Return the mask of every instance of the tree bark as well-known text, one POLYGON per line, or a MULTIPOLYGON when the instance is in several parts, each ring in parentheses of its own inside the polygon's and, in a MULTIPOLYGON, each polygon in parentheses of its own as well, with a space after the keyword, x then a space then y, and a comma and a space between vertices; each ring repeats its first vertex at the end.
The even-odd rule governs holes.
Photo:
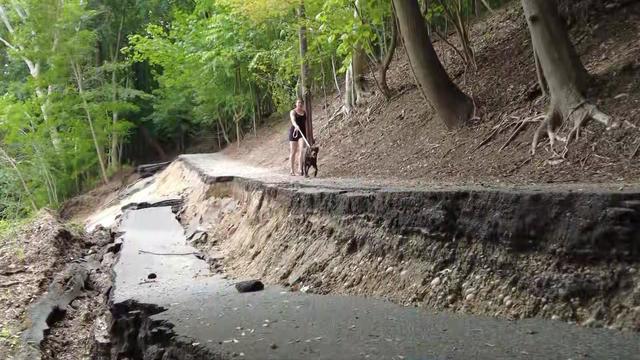
POLYGON ((299 32, 300 51, 301 63, 301 80, 302 94, 304 99, 306 118, 305 135, 310 144, 314 144, 312 114, 312 94, 310 88, 311 78, 310 69, 306 55, 307 51, 307 39, 306 34, 307 30, 305 25, 306 19, 304 3, 304 0, 301 0, 299 8, 300 27, 299 32))
POLYGON ((341 89, 340 91, 340 86, 338 81, 336 69, 335 64, 335 59, 334 55, 331 55, 332 71, 332 73, 333 77, 337 92, 338 92, 339 96, 342 96, 341 89))
POLYGON ((231 143, 231 142, 226 132, 226 130, 222 121, 222 117, 220 115, 218 118, 218 123, 220 127, 224 138, 227 145, 231 143))
MULTIPOLYGON (((354 102, 357 104, 361 102, 368 94, 368 93, 365 75, 368 69, 368 58, 361 44, 355 44, 352 55, 352 78, 355 94, 354 102)), ((354 7, 354 18, 360 18, 361 23, 365 25, 365 20, 361 15, 359 11, 360 7, 360 0, 355 0, 354 7)))
POLYGON ((355 91, 354 87, 355 87, 352 74, 353 72, 353 64, 350 64, 346 72, 345 79, 345 94, 344 103, 345 111, 347 114, 351 113, 355 104, 355 91))
POLYGON ((559 15, 556 3, 548 0, 522 0, 522 4, 531 35, 534 54, 537 58, 541 72, 540 77, 546 80, 551 98, 549 110, 545 119, 534 136, 531 151, 534 155, 539 136, 546 129, 551 142, 552 149, 556 136, 554 132, 563 121, 569 120, 574 122, 574 126, 569 134, 568 141, 573 137, 578 138, 580 128, 584 122, 590 119, 595 119, 608 127, 615 126, 609 116, 598 110, 596 106, 586 101, 583 95, 588 86, 589 76, 581 62, 570 39, 564 23, 559 15))
POLYGON ((322 88, 324 99, 323 97, 324 102, 323 107, 324 105, 325 114, 325 118, 328 118, 328 104, 326 86, 326 80, 325 73, 324 62, 321 62, 321 68, 322 84, 321 88, 322 88))
POLYGON ((546 97, 549 94, 548 89, 548 85, 543 73, 538 56, 534 50, 534 58, 536 70, 536 74, 538 79, 539 87, 540 85, 542 95, 546 97))
POLYGON ((257 119, 257 115, 259 111, 259 106, 260 108, 259 101, 257 91, 256 89, 255 91, 250 81, 249 83, 250 89, 254 103, 253 111, 252 116, 252 123, 253 127, 254 137, 257 137, 257 125, 256 127, 257 119))
POLYGON ((463 125, 471 118, 474 108, 471 99, 460 90, 451 80, 440 62, 426 31, 424 20, 420 13, 418 4, 416 0, 393 0, 394 5, 400 29, 411 65, 415 73, 418 85, 423 94, 433 105, 438 115, 448 128, 455 128, 463 125))
MULTIPOLYGON (((115 48, 112 55, 112 62, 113 66, 112 73, 112 100, 115 104, 118 99, 117 88, 117 75, 116 64, 118 60, 118 55, 119 53, 123 27, 126 11, 123 10, 122 15, 118 30, 115 48)), ((120 164, 120 160, 118 154, 119 139, 116 130, 117 123, 119 119, 119 115, 118 111, 112 111, 112 125, 113 127, 111 137, 111 145, 109 161, 110 162, 109 166, 112 168, 117 168, 120 164)))
POLYGON ((387 99, 391 96, 391 91, 388 86, 387 81, 387 72, 390 65, 393 59, 394 54, 397 46, 397 38, 398 36, 396 16, 395 13, 392 13, 391 20, 391 40, 384 60, 379 69, 380 84, 382 91, 384 95, 387 99))

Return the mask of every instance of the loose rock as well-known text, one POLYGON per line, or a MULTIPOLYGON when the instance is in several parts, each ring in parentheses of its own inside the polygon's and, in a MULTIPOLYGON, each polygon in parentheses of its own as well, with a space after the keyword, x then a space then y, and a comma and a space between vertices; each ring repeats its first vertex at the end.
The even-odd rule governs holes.
POLYGON ((260 291, 264 289, 264 284, 259 280, 251 280, 247 281, 244 281, 236 283, 235 286, 238 292, 243 293, 260 291))

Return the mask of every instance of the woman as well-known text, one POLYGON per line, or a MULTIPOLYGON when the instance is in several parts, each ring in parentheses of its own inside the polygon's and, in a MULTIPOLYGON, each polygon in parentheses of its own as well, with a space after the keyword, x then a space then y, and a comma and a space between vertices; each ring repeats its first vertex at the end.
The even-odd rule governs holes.
POLYGON ((290 159, 291 176, 296 176, 295 165, 295 159, 298 158, 299 162, 300 175, 303 174, 302 168, 304 165, 304 141, 302 135, 306 136, 306 114, 303 100, 298 98, 294 109, 290 111, 290 120, 292 125, 289 129, 290 159))

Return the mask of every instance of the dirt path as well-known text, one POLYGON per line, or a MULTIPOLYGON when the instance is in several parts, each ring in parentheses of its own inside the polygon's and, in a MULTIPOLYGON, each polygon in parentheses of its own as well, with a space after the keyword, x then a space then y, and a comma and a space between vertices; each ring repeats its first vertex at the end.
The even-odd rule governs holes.
POLYGON ((179 158, 211 182, 224 181, 234 178, 239 178, 286 186, 291 185, 301 187, 313 187, 329 189, 340 189, 398 191, 403 191, 476 190, 518 191, 571 192, 595 193, 599 192, 620 193, 640 193, 640 183, 593 183, 560 183, 517 185, 512 184, 462 185, 443 183, 418 183, 408 180, 404 181, 396 179, 387 180, 340 177, 315 177, 289 176, 282 170, 250 165, 242 161, 233 159, 220 153, 212 153, 210 154, 195 154, 183 155, 179 158))

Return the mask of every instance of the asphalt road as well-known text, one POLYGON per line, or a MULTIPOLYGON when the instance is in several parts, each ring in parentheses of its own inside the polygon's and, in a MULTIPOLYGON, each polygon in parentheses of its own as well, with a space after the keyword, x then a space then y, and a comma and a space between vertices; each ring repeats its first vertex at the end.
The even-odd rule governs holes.
POLYGON ((198 251, 188 245, 182 228, 168 207, 125 211, 119 230, 123 232, 120 257, 114 268, 115 277, 111 300, 116 303, 129 300, 162 306, 166 311, 153 316, 153 320, 163 320, 171 323, 178 338, 194 347, 203 347, 211 352, 247 359, 631 359, 640 359, 640 335, 610 330, 582 328, 557 321, 536 320, 514 321, 446 313, 435 313, 368 298, 327 296, 289 292, 281 288, 269 286, 262 292, 240 294, 232 286, 234 282, 211 274, 206 263, 191 253, 198 251), (148 279, 153 272, 155 279, 148 279))

